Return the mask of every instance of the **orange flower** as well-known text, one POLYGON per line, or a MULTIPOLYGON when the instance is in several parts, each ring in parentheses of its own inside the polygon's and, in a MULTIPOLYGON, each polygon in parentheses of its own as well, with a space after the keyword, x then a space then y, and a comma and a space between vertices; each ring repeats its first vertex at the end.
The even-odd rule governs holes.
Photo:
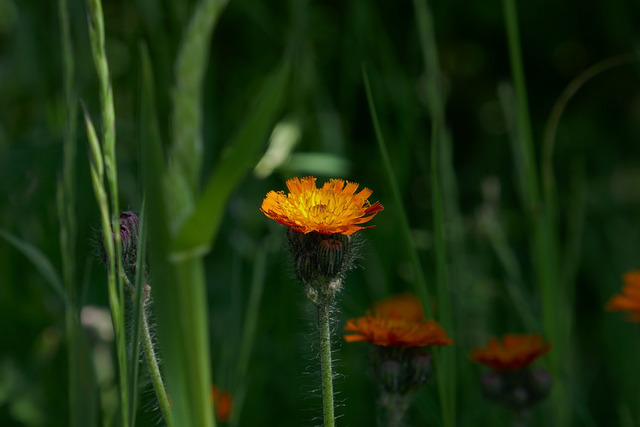
POLYGON ((211 389, 211 398, 215 408, 216 414, 217 419, 221 422, 227 422, 230 417, 232 409, 232 400, 230 395, 228 392, 220 390, 214 385, 211 389))
POLYGON ((356 194, 359 184, 337 179, 333 179, 326 183, 320 188, 316 188, 316 178, 312 177, 292 178, 286 182, 289 193, 270 191, 262 202, 261 212, 269 218, 302 233, 316 232, 328 235, 339 233, 346 235, 350 235, 362 229, 374 227, 359 225, 370 221, 379 211, 383 211, 383 207, 378 201, 371 205, 368 200, 373 191, 365 188, 356 194))
POLYGON ((424 320, 424 316, 421 302, 415 295, 405 294, 384 299, 376 303, 373 308, 373 312, 378 316, 385 317, 399 317, 407 319, 411 319, 419 321, 424 320))
POLYGON ((502 342, 495 338, 489 340, 486 348, 476 348, 471 354, 471 358, 476 361, 499 371, 515 371, 520 370, 526 367, 536 359, 549 351, 552 346, 548 343, 544 343, 540 336, 532 335, 526 335, 508 334, 503 337, 502 342))
POLYGON ((624 279, 624 283, 623 294, 614 295, 608 303, 606 308, 611 311, 627 311, 629 316, 629 320, 635 322, 640 322, 640 272, 636 271, 630 271, 625 274, 624 279))
POLYGON ((422 313, 422 308, 419 301, 415 296, 404 295, 380 301, 366 316, 348 320, 345 330, 356 333, 344 336, 347 342, 366 341, 377 346, 421 347, 433 345, 449 345, 453 342, 436 322, 425 320, 422 313))

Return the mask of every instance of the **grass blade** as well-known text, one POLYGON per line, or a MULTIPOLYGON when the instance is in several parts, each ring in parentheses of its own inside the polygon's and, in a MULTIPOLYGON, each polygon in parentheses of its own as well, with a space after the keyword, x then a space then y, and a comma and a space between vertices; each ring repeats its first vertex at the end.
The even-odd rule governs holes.
POLYGON ((284 105, 284 100, 289 81, 290 63, 286 60, 266 81, 256 103, 255 107, 248 117, 245 123, 233 139, 214 170, 194 211, 182 226, 177 237, 173 259, 180 259, 197 254, 203 254, 207 252, 214 239, 223 215, 227 200, 240 182, 258 161, 269 134, 284 105))
POLYGON ((380 127, 367 72, 363 65, 362 72, 369 107, 378 145, 382 158, 386 174, 388 184, 391 190, 400 221, 401 237, 403 245, 411 263, 414 275, 414 285, 416 294, 420 297, 423 307, 428 318, 433 318, 430 296, 422 267, 412 239, 410 227, 395 174, 390 161, 386 144, 380 127))
POLYGON ((175 70, 176 80, 173 96, 173 114, 172 118, 173 136, 172 158, 176 169, 172 174, 172 179, 185 179, 184 183, 193 201, 197 193, 203 157, 202 136, 202 99, 204 78, 208 63, 210 42, 214 27, 226 3, 224 0, 202 0, 194 11, 181 43, 175 70))
MULTIPOLYGON (((446 226, 441 164, 442 160, 442 141, 438 122, 434 122, 432 133, 431 168, 432 174, 432 197, 436 277, 438 293, 439 320, 443 328, 450 333, 454 332, 453 316, 451 306, 451 278, 448 259, 450 253, 447 242, 446 226)), ((455 374, 455 346, 448 346, 439 349, 439 366, 436 373, 439 387, 443 421, 443 426, 455 426, 455 385, 456 381, 455 374)))
POLYGON ((151 284, 156 308, 159 344, 165 361, 164 372, 172 404, 172 425, 210 427, 215 425, 210 399, 210 362, 208 340, 205 286, 201 261, 197 259, 190 259, 188 263, 176 264, 169 260, 171 238, 169 226, 170 219, 166 207, 166 195, 162 181, 165 171, 164 159, 154 101, 152 68, 147 54, 143 49, 142 58, 141 135, 144 190, 149 211, 154 213, 148 216, 151 284))
POLYGON ((263 243, 257 247, 257 251, 255 260, 253 264, 254 267, 250 293, 245 313, 246 313, 242 335, 242 340, 238 357, 236 373, 236 384, 238 384, 234 399, 234 409, 231 418, 230 423, 232 427, 236 427, 239 423, 243 404, 247 386, 247 377, 249 366, 250 358, 255 340, 260 308, 264 286, 268 253, 271 239, 266 237, 263 243))
POLYGON ((0 236, 22 253, 26 257, 27 257, 54 291, 61 299, 63 303, 67 306, 69 302, 69 298, 61 280, 59 275, 47 257, 37 248, 31 244, 18 238, 4 229, 0 229, 0 236))
POLYGON ((515 100, 511 96, 512 103, 503 107, 512 108, 516 111, 515 123, 511 125, 513 148, 519 168, 522 198, 525 209, 533 225, 533 237, 531 241, 531 250, 542 301, 542 321, 545 333, 554 346, 554 351, 550 352, 549 357, 556 382, 551 397, 555 410, 555 418, 558 426, 569 425, 570 404, 571 398, 567 379, 571 377, 570 370, 569 344, 565 340, 568 324, 563 313, 568 313, 570 308, 566 299, 566 289, 560 281, 558 260, 557 229, 554 202, 551 194, 540 196, 540 178, 536 165, 533 135, 531 128, 521 49, 517 14, 515 0, 503 0, 504 12, 512 74, 515 90, 515 100))
POLYGON ((118 363, 121 416, 122 425, 128 427, 130 415, 128 405, 128 386, 126 348, 123 299, 118 289, 118 281, 115 275, 116 263, 116 240, 113 236, 115 232, 112 228, 112 224, 106 190, 104 186, 104 165, 101 148, 92 121, 85 110, 85 122, 89 144, 90 162, 90 172, 95 195, 99 210, 102 229, 102 242, 106 253, 108 269, 107 277, 108 287, 108 294, 112 320, 116 342, 116 350, 118 363))
POLYGON ((131 347, 129 374, 130 374, 130 404, 131 414, 130 423, 132 427, 135 427, 138 401, 138 384, 140 360, 141 349, 140 348, 140 335, 142 322, 144 298, 143 297, 143 291, 145 284, 146 237, 146 215, 144 203, 139 216, 138 237, 138 245, 136 251, 136 259, 135 290, 131 347))

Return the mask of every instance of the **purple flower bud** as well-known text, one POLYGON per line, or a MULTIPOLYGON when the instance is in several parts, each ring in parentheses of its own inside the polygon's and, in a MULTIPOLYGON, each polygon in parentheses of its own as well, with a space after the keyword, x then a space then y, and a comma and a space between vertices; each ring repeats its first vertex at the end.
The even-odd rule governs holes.
POLYGON ((483 393, 487 399, 495 401, 500 401, 504 396, 506 389, 506 382, 504 377, 501 374, 501 373, 494 371, 484 373, 481 379, 482 383, 482 387, 483 393))

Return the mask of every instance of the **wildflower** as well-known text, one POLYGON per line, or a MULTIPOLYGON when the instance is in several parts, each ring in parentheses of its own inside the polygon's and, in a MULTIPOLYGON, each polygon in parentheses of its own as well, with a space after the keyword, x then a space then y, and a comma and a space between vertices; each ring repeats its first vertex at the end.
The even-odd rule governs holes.
MULTIPOLYGON (((137 259, 138 232, 139 224, 139 218, 133 211, 122 211, 118 217, 120 236, 121 253, 122 265, 127 273, 134 273, 137 259)), ((95 243, 99 244, 98 250, 101 261, 108 266, 107 256, 102 235, 100 241, 95 243)), ((113 226, 112 228, 112 238, 113 237, 113 226)))
POLYGON ((216 418, 221 422, 226 422, 230 419, 232 408, 232 400, 230 395, 228 392, 221 390, 214 385, 213 385, 211 389, 211 398, 215 408, 216 414, 216 418))
POLYGON ((502 342, 494 338, 490 339, 486 348, 477 348, 471 353, 471 358, 476 361, 499 371, 514 371, 523 369, 539 357, 547 353, 552 346, 548 343, 544 343, 540 336, 530 335, 524 335, 508 334, 503 337, 502 342))
POLYGON ((414 320, 420 320, 424 319, 424 315, 421 302, 415 295, 409 294, 404 294, 381 300, 375 304, 373 309, 377 316, 386 317, 399 317, 414 320))
POLYGON ((291 178, 286 183, 289 193, 270 191, 263 200, 260 210, 264 215, 288 227, 287 235, 297 278, 304 284, 307 297, 316 305, 318 316, 319 357, 321 369, 324 426, 333 426, 335 421, 333 397, 333 371, 331 353, 331 336, 330 317, 334 311, 335 297, 342 287, 342 280, 345 272, 350 268, 355 257, 353 234, 363 229, 373 227, 364 224, 372 220, 378 212, 383 210, 383 206, 378 202, 371 204, 368 199, 373 192, 366 188, 356 193, 359 184, 337 179, 331 180, 318 189, 316 185, 316 177, 291 178))
POLYGON ((624 276, 624 284, 623 293, 615 295, 611 298, 606 307, 609 311, 624 311, 628 312, 629 320, 635 322, 640 322, 640 271, 629 271, 624 276))
POLYGON ((550 390, 552 380, 550 374, 542 368, 534 368, 530 366, 533 361, 550 351, 551 345, 544 342, 540 336, 534 335, 525 335, 507 334, 500 340, 493 338, 489 340, 486 347, 473 350, 470 356, 474 360, 491 368, 492 370, 483 374, 481 381, 483 392, 488 399, 503 404, 517 413, 522 415, 533 405, 547 396, 550 390))
POLYGON ((372 344, 380 346, 417 347, 421 347, 433 345, 450 345, 452 342, 447 336, 443 329, 434 321, 420 321, 395 317, 384 317, 373 315, 369 315, 349 320, 345 328, 346 331, 355 332, 355 334, 345 335, 345 340, 349 342, 366 341, 372 344))
POLYGON ((294 259, 295 270, 297 278, 306 285, 307 296, 316 303, 321 299, 332 298, 341 288, 341 277, 352 265, 352 261, 356 256, 352 239, 352 235, 360 230, 374 226, 361 225, 370 221, 384 207, 378 202, 371 204, 368 200, 373 191, 365 188, 356 193, 359 184, 334 178, 317 189, 315 177, 291 178, 286 183, 290 193, 270 191, 263 200, 260 210, 265 216, 289 227, 287 233, 290 249, 294 259))
POLYGON ((262 202, 261 212, 270 218, 296 231, 306 234, 315 232, 326 235, 339 234, 349 236, 362 229, 374 227, 359 225, 370 221, 378 212, 383 210, 383 206, 378 202, 371 205, 368 199, 372 191, 365 188, 356 194, 359 184, 337 179, 333 179, 326 183, 320 188, 316 188, 316 178, 312 177, 293 178, 285 182, 290 193, 286 195, 282 192, 270 191, 262 202))
POLYGON ((347 342, 365 341, 372 344, 369 355, 372 375, 381 392, 378 400, 382 425, 400 425, 415 391, 428 380, 432 367, 432 357, 427 347, 438 345, 450 345, 452 341, 437 323, 425 319, 420 301, 414 295, 403 295, 379 301, 365 316, 349 320, 344 329, 352 333, 344 337, 347 342))
POLYGON ((120 238, 122 250, 122 256, 123 264, 127 269, 132 271, 135 269, 137 254, 139 220, 139 218, 133 211, 124 211, 119 214, 120 232, 120 238))
POLYGON ((435 345, 450 345, 452 342, 437 322, 425 320, 420 302, 415 296, 405 295, 387 299, 377 303, 365 316, 348 320, 344 330, 355 333, 345 336, 346 342, 366 341, 377 346, 420 347, 435 345))

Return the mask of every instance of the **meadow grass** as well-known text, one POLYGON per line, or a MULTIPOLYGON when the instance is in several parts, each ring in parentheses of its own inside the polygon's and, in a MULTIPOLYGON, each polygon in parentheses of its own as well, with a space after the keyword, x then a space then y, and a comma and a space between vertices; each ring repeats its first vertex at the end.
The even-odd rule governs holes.
MULTIPOLYGON (((374 425, 377 395, 364 346, 338 345, 323 352, 340 376, 325 371, 332 405, 319 407, 320 376, 303 376, 317 360, 304 360, 310 351, 302 289, 292 278, 280 229, 270 228, 258 210, 262 196, 294 175, 345 178, 371 186, 386 208, 367 233, 359 268, 349 273, 334 315, 340 337, 344 317, 361 314, 379 297, 410 292, 419 296, 426 316, 438 320, 455 345, 434 350, 434 377, 417 394, 406 415, 407 425, 509 425, 523 419, 481 397, 481 368, 473 366, 468 353, 487 338, 509 332, 539 333, 554 346, 541 362, 553 375, 552 395, 530 412, 529 425, 639 425, 638 327, 603 309, 607 299, 622 288, 622 272, 639 268, 637 132, 638 83, 635 52, 619 54, 638 35, 624 19, 625 6, 604 5, 601 13, 619 25, 594 30, 603 40, 592 40, 569 16, 549 23, 565 41, 531 31, 543 12, 563 5, 526 5, 507 0, 482 10, 471 4, 463 15, 449 5, 417 0, 394 6, 353 3, 338 7, 303 1, 267 5, 253 0, 139 1, 58 0, 51 18, 26 1, 0 0, 0 53, 8 53, 0 66, 0 146, 0 188, 7 189, 0 232, 1 325, 7 344, 0 357, 0 424, 35 426, 215 426, 217 422, 211 396, 213 383, 232 392, 231 425, 311 425, 322 416, 338 425, 374 425), (121 210, 134 210, 141 216, 135 275, 126 276, 118 217, 121 210), (250 175, 280 123, 296 129, 296 140, 278 156, 265 155, 270 167, 250 175), (82 309, 107 306, 114 338, 104 338, 86 319, 82 309), (90 240, 104 251, 105 267, 91 267, 90 240), (491 198, 480 191, 481 182, 499 183, 491 198), (147 307, 146 285, 154 303, 147 307)), ((324 313, 325 343, 329 343, 328 314, 324 313)), ((588 21, 595 18, 588 10, 575 12, 588 21)))

